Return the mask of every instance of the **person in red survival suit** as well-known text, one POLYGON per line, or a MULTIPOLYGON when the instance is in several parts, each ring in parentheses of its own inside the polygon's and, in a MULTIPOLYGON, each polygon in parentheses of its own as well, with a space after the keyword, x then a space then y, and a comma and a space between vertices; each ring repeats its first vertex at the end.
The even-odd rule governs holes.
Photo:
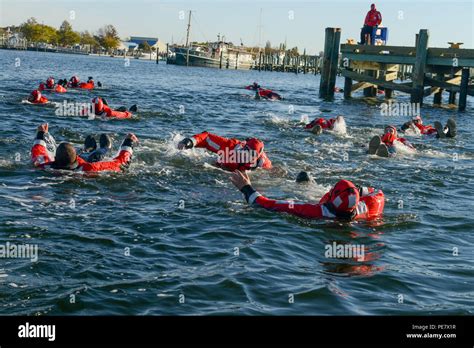
POLYGON ((379 217, 383 213, 384 205, 384 193, 380 190, 376 192, 374 188, 361 187, 357 187, 351 182, 347 180, 341 180, 335 184, 333 188, 322 197, 318 203, 306 203, 276 200, 265 197, 253 188, 247 173, 236 170, 231 175, 231 181, 244 195, 247 202, 252 205, 256 205, 269 210, 280 212, 284 212, 301 217, 311 219, 340 219, 344 220, 369 219, 373 219, 379 217))
MULTIPOLYGON (((76 76, 72 76, 67 84, 67 87, 72 88, 89 89, 93 89, 95 88, 95 84, 93 78, 91 77, 88 78, 87 82, 80 82, 79 78, 76 76)), ((97 86, 101 87, 102 85, 99 81, 97 86)))
POLYGON ((58 93, 63 93, 67 92, 67 89, 65 88, 60 84, 55 84, 55 81, 53 77, 49 77, 46 81, 46 83, 40 83, 39 88, 40 91, 48 90, 49 91, 54 91, 58 93))
POLYGON ((393 143, 396 141, 400 142, 409 147, 414 148, 405 138, 402 138, 398 137, 398 134, 395 126, 389 125, 390 126, 386 126, 384 130, 384 134, 382 136, 381 141, 387 145, 388 146, 393 146, 393 143))
POLYGON ((48 99, 46 97, 42 96, 41 92, 38 90, 33 90, 28 98, 28 100, 29 102, 35 104, 44 104, 48 103, 48 99))
POLYGON ((68 86, 68 87, 77 88, 79 87, 80 80, 79 79, 77 76, 72 76, 69 81, 68 86))
POLYGON ((126 110, 122 111, 117 110, 113 110, 108 106, 106 101, 99 97, 96 97, 92 99, 92 101, 93 106, 95 115, 100 116, 104 116, 110 118, 116 118, 123 119, 132 117, 132 113, 126 110))
POLYGON ((250 90, 257 90, 261 88, 261 86, 256 82, 255 82, 251 85, 249 85, 245 87, 245 89, 250 90))
POLYGON ((256 91, 256 93, 255 98, 257 99, 266 98, 264 99, 275 100, 281 100, 282 98, 278 93, 271 91, 273 90, 258 88, 256 91))
POLYGON ((322 133, 323 130, 333 130, 337 122, 345 122, 343 116, 340 116, 340 115, 335 118, 326 119, 322 118, 316 118, 311 122, 305 125, 305 130, 310 131, 313 133, 318 135, 322 133))
POLYGON ((369 154, 375 154, 384 157, 388 157, 390 154, 393 155, 396 153, 396 149, 393 143, 396 141, 402 144, 411 150, 415 151, 416 150, 413 146, 407 139, 403 138, 399 138, 397 132, 396 127, 390 125, 385 127, 383 136, 374 136, 369 143, 369 154))
POLYGON ((133 150, 133 146, 138 142, 138 138, 132 133, 128 133, 123 142, 119 154, 113 159, 109 161, 101 161, 90 163, 78 156, 75 149, 72 144, 65 142, 61 143, 55 150, 55 154, 48 150, 47 145, 48 138, 52 138, 48 131, 48 123, 38 126, 35 140, 31 152, 31 160, 34 166, 41 169, 55 169, 68 170, 81 172, 93 172, 110 171, 119 172, 128 167, 131 161, 133 150))
MULTIPOLYGON (((89 77, 87 81, 88 82, 80 82, 78 85, 79 88, 84 89, 93 89, 95 88, 95 84, 93 78, 91 77, 89 77)), ((101 84, 100 81, 98 84, 100 88, 101 84)))
POLYGON ((337 119, 333 118, 327 120, 323 118, 316 118, 311 122, 307 124, 306 123, 305 129, 311 129, 317 125, 318 125, 323 129, 330 129, 333 127, 336 120, 337 119))
POLYGON ((439 121, 434 122, 434 127, 429 125, 424 125, 421 116, 417 115, 412 118, 412 120, 407 122, 401 126, 401 130, 405 132, 406 130, 411 129, 415 130, 418 133, 424 135, 433 135, 438 138, 451 137, 451 138, 456 136, 456 123, 454 119, 450 118, 447 122, 446 126, 444 128, 439 121))
POLYGON ((382 21, 382 16, 380 12, 376 10, 375 4, 371 4, 371 8, 369 12, 367 14, 365 18, 364 25, 361 31, 360 40, 359 44, 364 44, 366 43, 365 39, 365 35, 368 34, 372 34, 374 28, 380 25, 382 21))
POLYGON ((272 163, 264 151, 264 143, 256 138, 249 138, 243 141, 233 138, 230 139, 206 132, 204 132, 182 140, 178 143, 178 149, 190 149, 194 147, 203 148, 218 154, 217 166, 229 171, 233 171, 237 169, 242 170, 253 170, 259 168, 268 169, 272 169, 272 163))

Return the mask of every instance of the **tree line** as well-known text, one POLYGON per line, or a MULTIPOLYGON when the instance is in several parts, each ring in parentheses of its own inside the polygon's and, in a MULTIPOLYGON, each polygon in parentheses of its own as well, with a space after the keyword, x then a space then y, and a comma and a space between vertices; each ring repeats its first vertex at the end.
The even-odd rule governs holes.
POLYGON ((18 27, 18 31, 22 34, 27 41, 35 43, 46 43, 58 46, 67 47, 71 47, 77 44, 84 45, 89 45, 92 49, 97 50, 103 48, 108 52, 118 47, 121 42, 116 29, 113 25, 106 25, 93 34, 88 31, 78 32, 73 30, 72 25, 66 20, 62 23, 59 29, 43 24, 38 23, 36 19, 32 17, 18 27))
POLYGON ((298 49, 298 47, 288 48, 287 48, 285 43, 281 43, 278 47, 272 47, 271 42, 267 41, 264 48, 263 49, 258 47, 246 47, 247 51, 252 52, 256 52, 260 51, 264 54, 266 55, 270 55, 279 54, 283 52, 286 52, 287 56, 296 57, 301 55, 298 49))

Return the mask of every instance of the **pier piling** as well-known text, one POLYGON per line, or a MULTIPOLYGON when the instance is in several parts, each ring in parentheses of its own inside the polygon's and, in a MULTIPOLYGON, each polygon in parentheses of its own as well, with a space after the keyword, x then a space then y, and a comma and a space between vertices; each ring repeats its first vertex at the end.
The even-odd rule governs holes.
MULTIPOLYGON (((433 104, 436 105, 441 105, 442 103, 442 95, 443 89, 441 88, 439 88, 437 92, 434 95, 433 100, 433 104)), ((440 73, 437 73, 436 75, 436 79, 439 81, 443 81, 444 79, 444 75, 440 73)))
POLYGON ((462 71, 460 89, 459 99, 458 108, 459 111, 465 111, 468 91, 468 87, 469 79, 470 72, 468 68, 463 68, 462 71))
POLYGON ((323 58, 322 65, 321 79, 320 83, 319 96, 324 99, 332 99, 334 96, 334 92, 337 69, 339 50, 340 36, 341 32, 340 28, 326 28, 325 33, 325 41, 323 58))
MULTIPOLYGON (((347 99, 351 98, 352 90, 352 79, 349 77, 345 77, 344 90, 344 98, 347 99)), ((351 71, 353 70, 351 69, 347 69, 351 71)))
POLYGON ((412 79, 412 83, 413 90, 411 94, 411 103, 418 103, 422 104, 423 100, 424 90, 424 82, 426 66, 428 48, 428 44, 429 34, 427 29, 421 29, 417 37, 416 54, 416 60, 414 66, 412 79))

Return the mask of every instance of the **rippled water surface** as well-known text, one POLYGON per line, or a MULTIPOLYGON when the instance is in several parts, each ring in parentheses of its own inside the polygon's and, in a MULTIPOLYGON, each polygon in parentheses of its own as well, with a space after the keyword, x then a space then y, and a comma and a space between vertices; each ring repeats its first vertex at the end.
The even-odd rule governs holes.
MULTIPOLYGON (((127 68, 122 59, 1 50, 0 55, 0 117, 0 243, 38 244, 38 262, 22 259, 0 259, 0 314, 79 314, 83 315, 126 314, 150 315, 173 314, 357 315, 362 314, 474 314, 473 261, 474 102, 469 98, 467 113, 427 106, 422 109, 425 124, 454 117, 459 125, 459 135, 454 141, 409 137, 420 151, 385 160, 366 155, 366 143, 388 123, 400 125, 406 118, 381 116, 379 104, 384 99, 344 101, 339 93, 334 102, 323 102, 317 97, 319 76, 278 73, 190 68, 133 60, 127 68), (178 152, 175 147, 180 138, 206 130, 230 137, 256 136, 265 141, 267 152, 277 170, 250 173, 254 186, 269 197, 316 200, 341 178, 383 189, 387 198, 384 219, 374 222, 341 223, 307 220, 247 207, 241 194, 229 183, 228 174, 211 166, 215 158, 202 150, 178 152), (48 122, 57 141, 68 140, 80 145, 87 134, 111 133, 116 150, 124 134, 133 130, 141 140, 129 172, 86 177, 79 175, 56 175, 32 169, 28 157, 36 127, 40 122, 48 122), (21 104, 28 94, 45 77, 68 78, 76 73, 83 79, 90 75, 105 85, 102 90, 48 96, 55 101, 88 101, 95 95, 105 96, 112 106, 139 104, 140 110, 135 119, 106 121, 56 116, 53 108, 21 104), (324 134, 318 137, 302 131, 302 122, 317 116, 332 116, 345 115, 348 135, 324 134), (325 246, 333 242, 366 245, 366 261, 325 258, 325 246), (256 101, 243 87, 255 80, 280 92, 286 99, 279 102, 256 101), (315 184, 299 185, 293 180, 300 170, 310 171, 316 178, 315 184)), ((404 95, 397 95, 397 101, 408 101, 404 95)))

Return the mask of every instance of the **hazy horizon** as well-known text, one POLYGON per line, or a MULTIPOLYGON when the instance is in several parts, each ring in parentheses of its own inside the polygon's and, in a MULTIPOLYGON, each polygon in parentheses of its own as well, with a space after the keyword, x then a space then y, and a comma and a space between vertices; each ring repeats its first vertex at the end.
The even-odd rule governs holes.
MULTIPOLYGON (((308 53, 315 54, 323 49, 324 41, 324 28, 329 27, 338 27, 342 28, 341 43, 350 38, 358 40, 362 24, 371 2, 358 0, 348 1, 309 0, 305 1, 261 0, 254 1, 244 0, 237 3, 229 0, 185 1, 164 1, 142 0, 135 1, 49 0, 0 0, 0 27, 19 25, 34 16, 39 22, 58 28, 63 20, 68 20, 75 30, 95 32, 98 28, 106 24, 112 24, 116 27, 121 38, 132 36, 158 37, 164 43, 184 43, 189 10, 193 11, 191 33, 191 41, 215 41, 218 34, 224 35, 226 40, 238 45, 241 41, 247 46, 265 45, 267 40, 274 46, 286 41, 288 49, 297 45, 301 53, 305 47, 308 53)), ((429 1, 418 0, 414 3, 407 1, 393 1, 375 2, 383 17, 383 25, 389 28, 389 45, 413 46, 416 33, 421 29, 428 29, 430 33, 429 47, 448 47, 447 41, 464 42, 463 48, 473 48, 474 16, 474 4, 470 1, 429 1)))

